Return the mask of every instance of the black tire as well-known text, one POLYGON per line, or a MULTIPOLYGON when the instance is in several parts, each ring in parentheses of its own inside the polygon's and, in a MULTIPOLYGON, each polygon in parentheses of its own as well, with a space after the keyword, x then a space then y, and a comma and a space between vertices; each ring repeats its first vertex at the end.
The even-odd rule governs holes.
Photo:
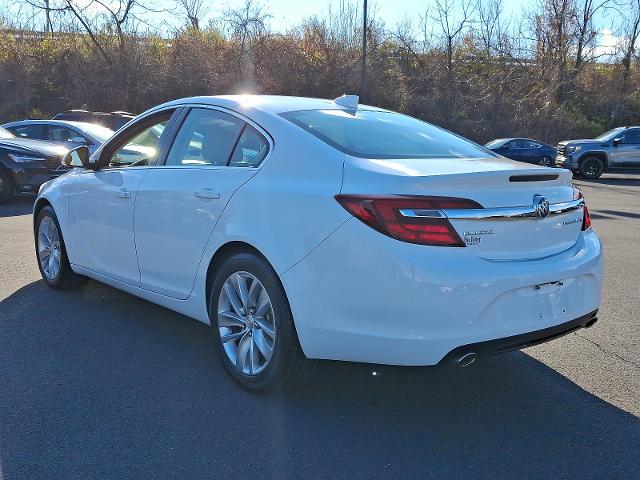
POLYGON ((11 199, 14 195, 15 188, 14 185, 13 180, 7 172, 2 168, 0 168, 0 203, 5 202, 11 199))
POLYGON ((57 289, 68 289, 78 287, 87 282, 88 278, 77 274, 71 269, 68 259, 60 226, 56 215, 52 207, 46 206, 39 211, 36 219, 34 232, 35 242, 36 257, 39 270, 44 281, 49 287, 57 289), (56 274, 50 278, 45 272, 40 260, 40 254, 38 243, 38 237, 40 233, 40 226, 45 219, 50 219, 57 229, 59 241, 60 264, 56 274))
POLYGON ((538 165, 542 166, 551 167, 553 166, 553 162, 550 156, 544 156, 540 158, 538 162, 538 165))
POLYGON ((275 271, 263 258, 256 254, 247 252, 234 254, 223 260, 213 279, 210 293, 209 314, 212 335, 216 350, 224 367, 232 378, 243 387, 251 391, 267 391, 277 388, 298 385, 308 378, 312 372, 316 362, 306 358, 300 347, 291 311, 285 292, 275 271), (225 350, 221 339, 218 312, 222 289, 226 281, 234 274, 240 272, 246 272, 258 279, 271 301, 274 316, 275 336, 272 355, 263 370, 254 375, 244 373, 232 361, 225 350))
POLYGON ((605 165, 603 161, 600 157, 590 156, 583 159, 580 163, 579 172, 581 177, 587 179, 597 179, 603 174, 605 169, 605 165))

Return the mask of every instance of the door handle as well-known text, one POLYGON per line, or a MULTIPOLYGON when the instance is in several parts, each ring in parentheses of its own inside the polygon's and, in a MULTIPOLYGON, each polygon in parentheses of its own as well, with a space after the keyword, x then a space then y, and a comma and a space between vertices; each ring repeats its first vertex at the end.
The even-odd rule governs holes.
POLYGON ((115 193, 115 197, 117 198, 121 198, 126 199, 131 198, 131 192, 129 192, 126 188, 122 188, 115 193))
POLYGON ((194 192, 194 195, 199 198, 208 199, 219 199, 220 197, 220 193, 216 192, 209 188, 205 188, 194 192))

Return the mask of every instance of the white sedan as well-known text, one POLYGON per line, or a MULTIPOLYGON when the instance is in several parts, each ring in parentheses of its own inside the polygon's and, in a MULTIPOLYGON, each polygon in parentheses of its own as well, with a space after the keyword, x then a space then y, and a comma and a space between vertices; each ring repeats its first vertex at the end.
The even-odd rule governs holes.
POLYGON ((212 338, 223 363, 234 380, 255 391, 301 380, 317 358, 413 366, 450 362, 466 366, 481 356, 530 346, 594 324, 600 301, 603 271, 601 242, 592 228, 582 194, 571 185, 571 172, 514 162, 438 127, 401 114, 358 104, 355 95, 332 100, 269 96, 219 96, 177 100, 155 107, 136 118, 89 157, 85 146, 72 151, 64 161, 75 169, 41 187, 34 209, 37 260, 45 283, 54 288, 74 287, 90 277, 211 325, 212 338), (146 149, 144 162, 122 163, 120 152, 133 145, 146 149))

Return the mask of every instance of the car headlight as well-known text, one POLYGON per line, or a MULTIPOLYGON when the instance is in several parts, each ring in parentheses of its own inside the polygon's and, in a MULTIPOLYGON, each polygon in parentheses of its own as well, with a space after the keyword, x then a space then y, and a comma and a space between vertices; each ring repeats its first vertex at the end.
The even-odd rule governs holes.
POLYGON ((9 157, 14 161, 19 163, 37 161, 46 162, 46 158, 29 155, 15 154, 8 154, 9 157))
POLYGON ((580 146, 568 146, 566 150, 567 152, 571 153, 580 151, 582 147, 580 146))

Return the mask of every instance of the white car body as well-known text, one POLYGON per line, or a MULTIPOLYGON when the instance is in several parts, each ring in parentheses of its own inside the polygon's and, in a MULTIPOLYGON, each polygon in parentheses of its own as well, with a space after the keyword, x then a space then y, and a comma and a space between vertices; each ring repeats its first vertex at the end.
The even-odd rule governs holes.
MULTIPOLYGON (((278 274, 288 298, 302 351, 310 358, 402 365, 435 365, 458 347, 549 329, 595 313, 599 306, 603 273, 601 243, 592 227, 582 231, 583 207, 577 204, 570 171, 523 164, 484 152, 473 158, 385 159, 357 158, 339 151, 280 115, 285 112, 320 109, 342 111, 345 107, 329 100, 264 96, 224 96, 183 99, 159 106, 137 117, 133 123, 165 108, 196 107, 226 112, 252 125, 268 139, 270 150, 263 162, 256 168, 202 165, 165 166, 160 165, 94 170, 76 169, 42 186, 35 209, 49 202, 58 216, 72 270, 208 324, 208 275, 216 266, 216 254, 232 245, 248 245, 262 254, 278 274), (560 211, 545 218, 510 218, 450 219, 465 244, 462 248, 407 243, 378 232, 349 213, 334 197, 338 195, 423 195, 467 198, 481 204, 487 212, 523 211, 531 207, 535 195, 546 197, 551 205, 575 205, 570 211, 560 211)), ((362 110, 385 112, 377 108, 360 106, 362 110)))

